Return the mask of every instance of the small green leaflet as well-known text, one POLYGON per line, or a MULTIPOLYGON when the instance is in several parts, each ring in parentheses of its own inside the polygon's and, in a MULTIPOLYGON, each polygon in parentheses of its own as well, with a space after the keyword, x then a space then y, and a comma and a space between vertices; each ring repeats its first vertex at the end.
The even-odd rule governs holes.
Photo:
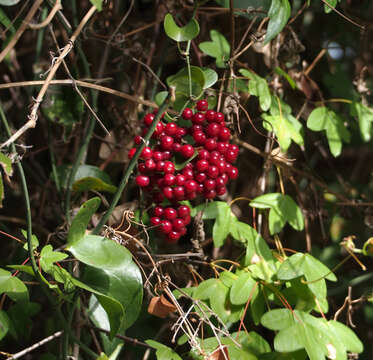
POLYGON ((0 268, 0 294, 6 293, 13 301, 28 302, 29 300, 29 295, 28 290, 24 283, 18 278, 13 276, 10 272, 0 268))
POLYGON ((49 244, 42 248, 40 255, 40 265, 44 271, 48 273, 52 270, 53 266, 54 263, 62 260, 68 257, 68 255, 60 252, 54 251, 53 250, 52 246, 49 244))
POLYGON ((102 6, 103 0, 90 0, 91 4, 95 6, 99 12, 100 11, 102 10, 102 6))
POLYGON ((336 7, 337 3, 341 1, 342 0, 326 0, 326 3, 324 3, 324 9, 325 13, 329 13, 336 7))
POLYGON ((167 14, 164 19, 164 29, 168 37, 178 42, 187 41, 191 40, 196 37, 199 33, 199 25, 197 21, 193 18, 190 22, 183 27, 179 27, 175 22, 171 14, 167 14))
POLYGON ((182 360, 182 358, 174 351, 170 348, 156 341, 152 340, 146 340, 145 342, 156 350, 156 352, 157 360, 182 360))
POLYGON ((272 100, 270 110, 270 114, 262 114, 263 122, 263 127, 269 131, 274 131, 276 135, 282 151, 286 152, 290 145, 292 140, 299 145, 303 145, 304 143, 302 132, 303 127, 301 123, 295 118, 291 114, 291 110, 290 106, 285 103, 277 97, 272 97, 272 100))
POLYGON ((361 138, 362 136, 363 141, 367 142, 370 141, 371 137, 372 130, 373 116, 373 109, 365 105, 360 102, 353 102, 350 108, 350 112, 352 116, 357 116, 360 130, 361 138))
POLYGON ((230 53, 230 46, 228 42, 222 34, 216 30, 210 30, 210 36, 212 41, 202 42, 199 45, 200 50, 206 54, 216 59, 216 66, 219 68, 226 68, 226 63, 229 59, 230 53))
POLYGON ((286 223, 287 222, 296 230, 301 231, 304 227, 304 222, 302 213, 299 207, 291 197, 287 195, 283 195, 279 193, 270 193, 258 197, 250 202, 250 206, 261 209, 270 209, 269 216, 269 224, 270 234, 272 235, 280 232, 286 223))
MULTIPOLYGON (((12 166, 12 162, 10 158, 4 154, 0 152, 0 165, 3 169, 7 176, 12 176, 13 171, 12 166)), ((4 188, 1 171, 0 173, 0 209, 2 206, 2 201, 4 198, 4 188)))
POLYGON ((272 99, 268 85, 266 80, 252 72, 245 69, 240 69, 239 72, 244 76, 249 79, 248 86, 249 94, 259 97, 260 106, 263 111, 267 111, 270 108, 272 99))
POLYGON ((269 10, 268 15, 270 19, 268 24, 267 31, 264 41, 264 44, 266 44, 279 34, 285 26, 290 16, 291 12, 291 8, 288 0, 272 0, 271 6, 269 10))
POLYGON ((333 156, 335 157, 339 156, 342 150, 342 141, 348 143, 350 140, 350 133, 344 124, 344 120, 338 115, 333 111, 325 107, 318 107, 312 111, 307 121, 307 127, 314 131, 320 131, 325 130, 329 145, 330 150, 333 156))
MULTIPOLYGON (((32 250, 34 250, 39 246, 39 242, 37 237, 33 233, 31 241, 32 245, 32 250)), ((23 229, 21 229, 21 232, 22 234, 25 238, 27 241, 27 231, 23 229)), ((28 243, 26 242, 23 247, 27 252, 28 250, 28 243)))

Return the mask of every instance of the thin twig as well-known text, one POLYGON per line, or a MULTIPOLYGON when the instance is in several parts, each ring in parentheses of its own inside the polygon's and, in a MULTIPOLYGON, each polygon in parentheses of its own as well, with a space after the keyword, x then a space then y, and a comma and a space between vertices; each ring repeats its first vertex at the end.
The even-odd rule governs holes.
POLYGON ((55 15, 59 10, 62 10, 61 0, 56 0, 56 2, 45 20, 40 23, 36 24, 29 23, 29 28, 33 30, 37 30, 42 28, 46 26, 51 22, 55 15))
MULTIPOLYGON (((7 141, 0 145, 0 148, 4 147, 9 145, 15 141, 25 132, 29 129, 36 127, 37 117, 37 112, 51 81, 63 60, 66 55, 70 52, 73 47, 75 41, 83 28, 95 12, 97 10, 95 6, 92 6, 86 14, 71 37, 68 43, 53 64, 45 81, 42 87, 39 92, 31 111, 30 115, 28 117, 28 122, 24 125, 10 137, 7 141)), ((0 59, 1 62, 1 56, 0 59)))

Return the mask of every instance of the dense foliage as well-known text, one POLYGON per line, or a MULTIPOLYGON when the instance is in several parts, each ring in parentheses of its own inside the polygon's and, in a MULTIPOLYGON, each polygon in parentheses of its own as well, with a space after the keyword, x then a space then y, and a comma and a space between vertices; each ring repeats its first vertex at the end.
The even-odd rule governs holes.
POLYGON ((276 360, 371 359, 373 354, 372 218, 373 172, 372 40, 373 5, 370 1, 246 0, 189 1, 185 0, 132 0, 36 1, 0 0, 0 29, 3 42, 0 51, 0 228, 1 246, 0 279, 0 353, 3 358, 58 359, 139 359, 276 360))

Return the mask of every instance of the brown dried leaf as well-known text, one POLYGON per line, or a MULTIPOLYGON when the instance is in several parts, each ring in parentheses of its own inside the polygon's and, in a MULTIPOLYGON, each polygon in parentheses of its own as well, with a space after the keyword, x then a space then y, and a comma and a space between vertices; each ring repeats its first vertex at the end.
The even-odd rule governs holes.
POLYGON ((155 316, 162 318, 168 317, 167 316, 171 313, 176 311, 175 305, 170 302, 162 295, 159 297, 153 297, 150 302, 148 308, 148 313, 155 316))
POLYGON ((228 352, 228 347, 226 346, 220 346, 212 353, 211 353, 207 359, 208 360, 230 360, 230 358, 228 352))

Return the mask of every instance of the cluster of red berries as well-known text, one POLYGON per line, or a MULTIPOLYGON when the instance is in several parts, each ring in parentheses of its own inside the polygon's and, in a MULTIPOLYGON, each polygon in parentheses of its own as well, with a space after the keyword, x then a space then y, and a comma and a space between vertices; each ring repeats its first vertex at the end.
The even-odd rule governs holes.
MULTIPOLYGON (((166 200, 176 204, 183 200, 191 200, 200 195, 207 199, 211 199, 226 193, 226 185, 228 180, 238 178, 238 169, 231 164, 235 162, 239 151, 238 146, 229 143, 231 134, 225 123, 223 113, 208 109, 208 104, 206 100, 199 100, 196 105, 196 112, 189 108, 183 110, 182 117, 187 126, 180 126, 173 122, 165 123, 160 120, 152 136, 151 144, 143 149, 138 166, 138 174, 136 178, 136 184, 149 194, 154 203, 159 204, 166 200), (182 169, 176 170, 175 161, 187 164, 182 169), (193 138, 193 144, 188 143, 188 139, 193 138)), ((187 221, 180 214, 174 218, 169 218, 167 213, 177 214, 181 207, 177 209, 168 207, 164 209, 164 216, 154 214, 152 224, 158 226, 160 232, 166 235, 167 242, 176 242, 185 232, 185 227, 191 218, 186 217, 187 221)), ((147 113, 144 118, 145 127, 144 135, 155 118, 155 113, 147 113)), ((141 136, 135 136, 135 144, 139 145, 143 140, 141 136)), ((132 148, 129 152, 129 159, 134 156, 137 148, 132 148)), ((154 209, 160 209, 159 205, 154 209)))

